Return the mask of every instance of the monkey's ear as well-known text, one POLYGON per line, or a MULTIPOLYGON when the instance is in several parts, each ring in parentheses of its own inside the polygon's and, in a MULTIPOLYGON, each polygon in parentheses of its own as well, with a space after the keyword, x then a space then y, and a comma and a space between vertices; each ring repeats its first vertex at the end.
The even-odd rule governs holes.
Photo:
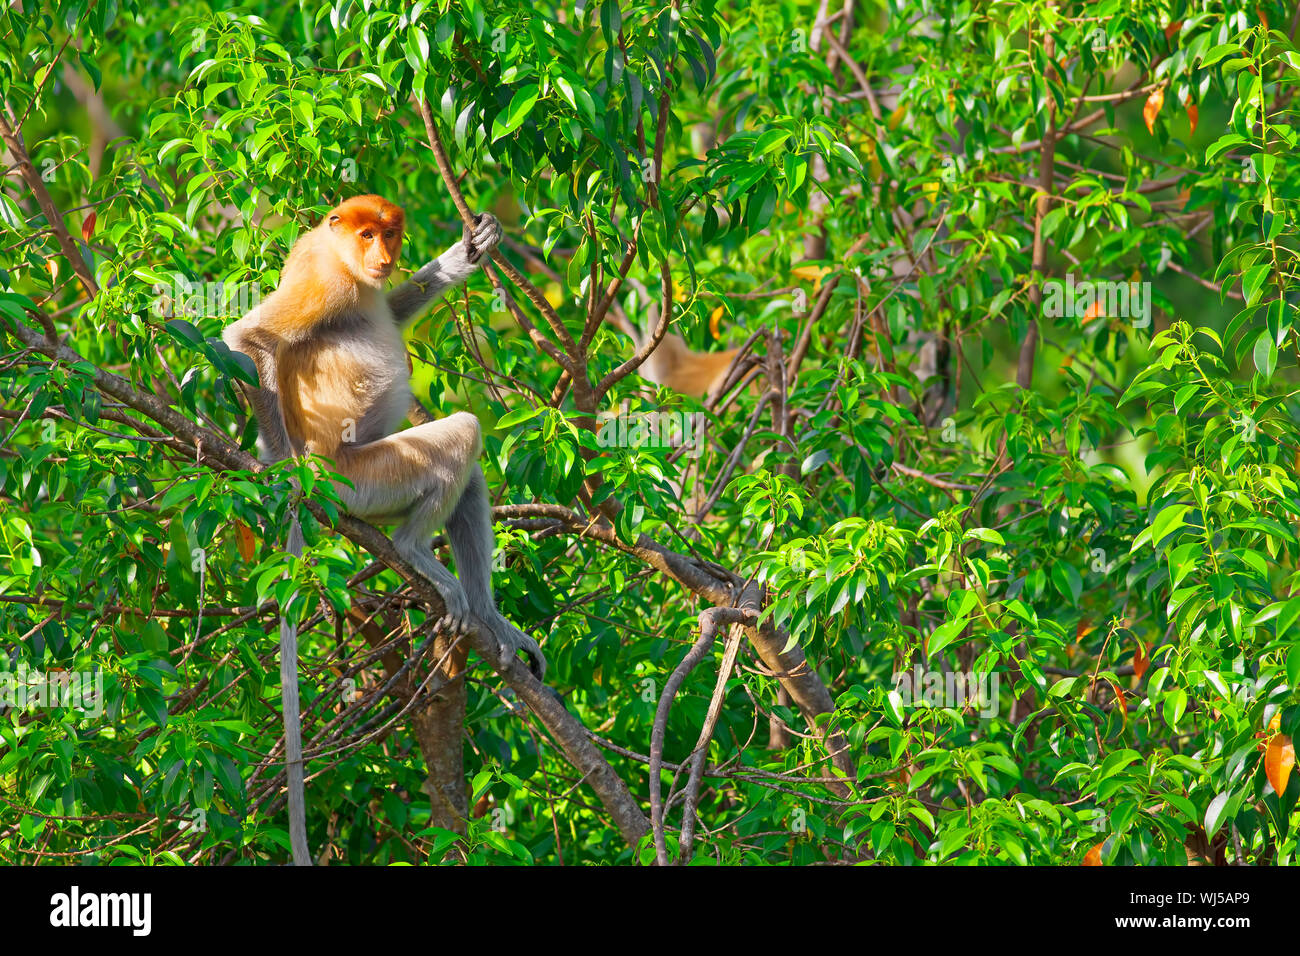
POLYGON ((328 220, 328 225, 332 231, 340 220, 340 216, 336 214, 331 214, 328 220))

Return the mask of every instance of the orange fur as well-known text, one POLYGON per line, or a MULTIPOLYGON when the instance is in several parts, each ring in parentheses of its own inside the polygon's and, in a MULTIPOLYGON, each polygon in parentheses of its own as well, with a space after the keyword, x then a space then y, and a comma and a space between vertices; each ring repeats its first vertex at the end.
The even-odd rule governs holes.
POLYGON ((337 207, 314 228, 299 238, 286 260, 275 296, 280 299, 294 302, 296 307, 290 310, 272 310, 264 322, 268 331, 287 338, 299 338, 317 323, 361 301, 367 290, 380 290, 391 273, 400 254, 404 230, 404 214, 400 207, 376 195, 362 195, 347 200, 337 207))
MULTIPOLYGON (((345 348, 331 347, 328 341, 311 337, 312 330, 321 322, 350 310, 370 315, 387 312, 381 290, 401 251, 405 217, 400 207, 374 194, 350 198, 332 211, 316 227, 298 239, 285 263, 280 285, 264 305, 264 328, 278 339, 274 345, 275 376, 287 434, 296 447, 310 447, 316 454, 337 459, 346 441, 340 422, 359 423, 389 382, 374 380, 366 363, 345 348)), ((399 332, 389 323, 378 334, 388 336, 391 349, 404 352, 399 332)))
POLYGON ((733 361, 739 350, 733 349, 716 352, 697 352, 690 349, 681 337, 667 333, 640 369, 641 376, 648 380, 688 395, 713 398, 716 390, 721 388, 733 361))

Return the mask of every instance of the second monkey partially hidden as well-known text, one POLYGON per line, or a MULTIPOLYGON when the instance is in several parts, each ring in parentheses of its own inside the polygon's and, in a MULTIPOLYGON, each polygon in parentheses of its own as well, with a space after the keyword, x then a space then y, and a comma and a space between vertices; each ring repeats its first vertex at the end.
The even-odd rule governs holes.
POLYGON ((268 462, 303 453, 327 457, 354 486, 338 485, 339 497, 354 517, 397 526, 392 535, 397 551, 435 586, 446 604, 445 626, 463 632, 472 613, 491 629, 504 664, 520 649, 528 654, 537 677, 544 675, 545 660, 536 642, 498 613, 490 584, 494 539, 484 474, 478 464, 482 435, 477 417, 465 412, 398 431, 411 400, 403 326, 437 295, 467 279, 502 236, 500 225, 490 214, 480 215, 472 236, 423 266, 405 283, 386 295, 382 289, 399 256, 404 232, 403 210, 378 196, 365 195, 345 201, 296 242, 284 266, 279 287, 247 315, 224 330, 225 343, 252 358, 259 372, 260 388, 246 389, 258 419, 261 456, 268 462), (459 581, 432 555, 431 540, 437 528, 444 526, 459 573, 459 581))

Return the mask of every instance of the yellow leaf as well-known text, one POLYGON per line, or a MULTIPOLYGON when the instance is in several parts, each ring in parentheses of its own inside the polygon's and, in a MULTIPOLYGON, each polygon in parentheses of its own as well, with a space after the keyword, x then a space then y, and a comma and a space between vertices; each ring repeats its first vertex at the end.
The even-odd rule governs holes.
POLYGON ((1101 304, 1100 299, 1095 299, 1088 307, 1083 317, 1083 321, 1086 322, 1098 317, 1104 315, 1101 304))
POLYGON ((1278 733, 1271 738, 1265 752, 1264 763, 1267 776, 1274 790, 1280 797, 1285 791, 1296 760, 1295 748, 1289 735, 1278 733))
POLYGON ((792 269, 791 273, 794 277, 814 282, 814 291, 819 290, 822 283, 822 279, 831 271, 829 267, 819 266, 799 266, 792 269))
POLYGON ((907 109, 906 105, 899 104, 890 114, 887 120, 888 127, 892 130, 896 129, 901 123, 906 115, 907 109))
POLYGON ((1154 135, 1154 123, 1163 105, 1164 97, 1164 87, 1158 87, 1149 94, 1143 109, 1143 116, 1147 127, 1150 133, 1154 135))
POLYGON ((1189 100, 1186 105, 1186 110, 1190 124, 1190 133, 1194 134, 1198 125, 1199 111, 1197 105, 1189 100))
POLYGON ((713 310, 710 316, 709 325, 710 332, 715 340, 721 338, 719 322, 724 313, 724 307, 720 305, 713 310))
POLYGON ((1089 850, 1084 859, 1082 865, 1087 866, 1102 866, 1101 853, 1105 841, 1102 841, 1089 850))
POLYGON ((877 147, 875 141, 867 140, 864 148, 869 160, 867 164, 869 174, 874 181, 879 181, 883 178, 884 172, 883 167, 878 158, 877 147))

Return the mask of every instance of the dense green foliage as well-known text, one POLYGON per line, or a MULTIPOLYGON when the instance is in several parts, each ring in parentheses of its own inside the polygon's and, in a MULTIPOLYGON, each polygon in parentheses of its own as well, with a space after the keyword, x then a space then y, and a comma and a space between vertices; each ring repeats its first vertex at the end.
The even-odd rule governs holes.
MULTIPOLYGON (((163 314, 156 289, 185 281, 273 287, 291 241, 346 195, 375 191, 407 210, 406 266, 418 265, 460 236, 460 219, 432 157, 415 100, 427 99, 472 209, 495 209, 514 244, 502 248, 554 304, 571 343, 513 286, 519 307, 573 367, 538 349, 482 274, 431 310, 410 335, 418 397, 441 414, 468 406, 485 421, 487 478, 500 504, 552 503, 613 529, 599 540, 522 511, 497 525, 504 558, 495 578, 504 614, 543 637, 553 685, 648 813, 647 765, 656 705, 711 602, 628 547, 640 540, 767 584, 764 614, 800 645, 837 705, 828 725, 847 741, 858 779, 836 786, 825 742, 743 641, 713 735, 699 804, 695 862, 1080 863, 1091 850, 1103 864, 1294 861, 1300 774, 1282 773, 1300 727, 1300 398, 1296 227, 1300 209, 1294 4, 1152 0, 1076 3, 873 0, 824 25, 812 0, 538 3, 491 0, 293 4, 23 2, 0 9, 0 90, 6 112, 71 237, 62 242, 11 147, 0 187, 0 633, 10 673, 101 675, 103 713, 45 706, 0 710, 0 858, 13 861, 283 862, 288 842, 271 753, 280 735, 274 613, 255 609, 300 587, 312 846, 345 863, 652 861, 651 837, 630 847, 568 760, 482 663, 471 660, 466 757, 475 816, 465 838, 431 825, 422 758, 378 659, 342 612, 400 591, 394 571, 363 578, 367 554, 308 517, 309 556, 298 566, 281 551, 293 463, 260 473, 227 468, 93 382, 107 368, 196 422, 252 448, 233 382, 249 374, 220 344, 221 308, 163 314), (592 415, 617 408, 698 411, 701 403, 629 376, 598 387, 634 350, 599 312, 613 277, 627 273, 610 309, 646 326, 666 284, 676 331, 697 351, 758 337, 759 383, 715 410, 702 456, 602 444, 592 415), (994 683, 994 701, 912 700, 890 678, 920 668, 994 683), (84 362, 54 361, 13 334, 50 323, 84 362), (1111 282, 1109 303, 1070 309, 1069 288, 1111 282), (794 732, 788 748, 767 747, 772 713, 794 732), (100 288, 92 297, 69 251, 75 250, 100 288)), ((723 654, 722 639, 679 691, 666 728, 666 760, 686 761, 704 723, 723 654)), ((407 655, 428 636, 422 608, 389 604, 379 616, 407 655)), ((675 856, 683 807, 671 801, 667 848, 675 856)))

